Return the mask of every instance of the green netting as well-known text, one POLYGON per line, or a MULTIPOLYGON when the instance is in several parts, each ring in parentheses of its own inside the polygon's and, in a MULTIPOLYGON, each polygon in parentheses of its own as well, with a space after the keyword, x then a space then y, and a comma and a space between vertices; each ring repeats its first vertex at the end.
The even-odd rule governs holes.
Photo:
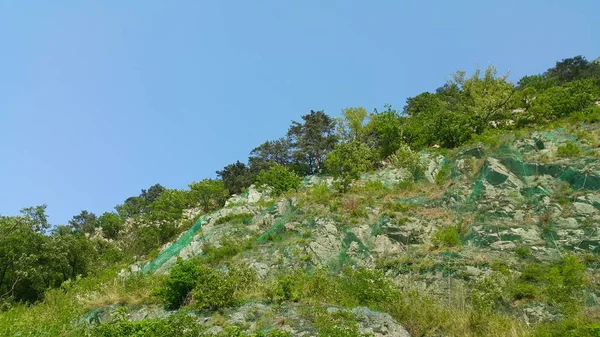
POLYGON ((342 247, 341 251, 339 255, 339 263, 342 265, 346 265, 350 264, 353 265, 354 263, 348 255, 348 251, 350 248, 353 242, 356 242, 358 246, 358 253, 366 256, 369 254, 369 250, 367 246, 352 232, 347 228, 343 229, 344 237, 342 241, 342 247))
POLYGON ((187 231, 176 241, 160 253, 159 256, 152 261, 147 264, 142 268, 142 272, 154 272, 160 268, 163 264, 180 253, 182 249, 191 243, 193 239, 197 232, 201 229, 202 225, 205 221, 205 216, 201 216, 188 231, 187 231))
MULTIPOLYGON (((263 243, 268 241, 279 235, 283 234, 285 230, 284 226, 290 219, 294 214, 295 208, 291 200, 288 200, 289 204, 289 210, 283 214, 278 218, 275 221, 271 227, 261 235, 260 235, 256 241, 259 243, 263 243)), ((271 211, 275 209, 274 207, 271 211)))

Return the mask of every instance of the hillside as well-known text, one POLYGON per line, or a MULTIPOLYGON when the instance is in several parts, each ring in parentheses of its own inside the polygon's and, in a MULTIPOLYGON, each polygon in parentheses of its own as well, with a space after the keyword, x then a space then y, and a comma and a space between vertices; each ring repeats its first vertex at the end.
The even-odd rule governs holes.
POLYGON ((157 184, 99 217, 87 212, 77 215, 69 226, 57 227, 52 234, 44 233, 43 208, 26 209, 20 217, 2 217, 0 257, 6 267, 1 279, 0 336, 569 336, 600 336, 600 85, 600 64, 585 61, 579 79, 563 69, 574 62, 561 61, 545 74, 527 77, 514 86, 491 68, 472 77, 459 76, 454 84, 409 99, 402 114, 390 108, 369 115, 363 108, 347 108, 337 120, 315 110, 291 125, 286 138, 264 143, 252 152, 247 165, 238 161, 217 172, 220 178, 191 183, 189 191, 169 190, 157 184), (40 245, 16 249, 25 238, 40 245))

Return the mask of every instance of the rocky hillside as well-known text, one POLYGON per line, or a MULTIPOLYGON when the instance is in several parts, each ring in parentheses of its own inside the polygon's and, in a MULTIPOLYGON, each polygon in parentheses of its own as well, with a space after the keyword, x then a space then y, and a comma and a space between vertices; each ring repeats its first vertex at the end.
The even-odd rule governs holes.
POLYGON ((292 123, 282 138, 266 141, 252 150, 247 160, 227 164, 212 177, 190 183, 189 189, 172 189, 156 184, 98 216, 84 209, 66 224, 49 224, 45 205, 23 208, 20 215, 0 216, 0 336, 88 336, 93 337, 178 336, 600 336, 600 67, 600 63, 578 56, 558 62, 542 74, 526 76, 514 84, 492 66, 469 74, 458 70, 444 86, 408 99, 400 112, 387 105, 370 113, 363 107, 343 108, 338 118, 313 110, 292 123))
MULTIPOLYGON (((233 266, 245 266, 255 278, 251 280, 267 289, 245 289, 240 301, 219 311, 203 310, 189 312, 195 302, 194 296, 187 296, 181 307, 205 325, 211 333, 224 333, 224 327, 236 326, 245 331, 282 331, 294 336, 314 336, 327 327, 320 315, 338 323, 335 336, 356 335, 389 336, 465 334, 468 329, 487 335, 525 334, 527 330, 575 313, 598 318, 600 287, 600 232, 600 168, 599 129, 598 125, 569 130, 559 128, 541 131, 506 134, 452 151, 421 153, 425 180, 415 183, 407 169, 388 169, 365 175, 345 194, 334 193, 331 179, 325 176, 308 176, 299 190, 274 199, 252 187, 243 195, 232 197, 222 209, 202 217, 176 241, 166 246, 154 261, 140 262, 121 272, 120 277, 124 279, 151 274, 167 274, 183 260, 197 261, 231 274, 233 266), (330 282, 355 282, 359 287, 349 294, 346 289, 327 288, 330 282), (433 314, 448 315, 447 310, 456 313, 454 318, 436 317, 437 323, 421 321, 433 314), (318 298, 324 289, 333 293, 318 298), (485 319, 477 318, 478 314, 489 315, 485 319)), ((93 309, 84 318, 92 324, 107 324, 114 321, 116 312, 124 313, 129 321, 168 317, 178 310, 165 310, 163 304, 125 305, 114 303, 93 309)))

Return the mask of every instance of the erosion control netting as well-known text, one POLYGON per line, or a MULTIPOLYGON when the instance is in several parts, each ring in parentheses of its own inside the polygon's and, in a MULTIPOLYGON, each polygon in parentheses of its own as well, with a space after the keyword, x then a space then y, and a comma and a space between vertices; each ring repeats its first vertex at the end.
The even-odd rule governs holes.
MULTIPOLYGON (((525 159, 521 149, 517 149, 516 142, 512 140, 490 153, 480 146, 463 149, 452 161, 445 155, 440 168, 449 169, 451 178, 459 178, 461 174, 457 167, 457 160, 461 158, 474 158, 485 162, 467 194, 457 186, 461 183, 449 187, 442 198, 429 198, 425 195, 418 195, 410 198, 396 199, 395 202, 425 207, 442 205, 459 213, 477 215, 477 206, 484 194, 487 184, 499 188, 509 179, 518 179, 522 187, 516 192, 531 202, 530 206, 535 209, 541 205, 541 199, 550 194, 543 186, 527 184, 527 178, 537 176, 549 176, 568 183, 575 190, 600 190, 600 174, 586 168, 593 164, 594 159, 581 158, 574 160, 549 163, 525 159)), ((472 244, 487 246, 496 241, 520 241, 520 236, 509 232, 496 221, 483 218, 480 222, 481 227, 478 233, 470 232, 463 237, 472 244)), ((143 272, 154 272, 166 262, 179 254, 183 248, 191 243, 207 220, 204 216, 199 218, 193 226, 154 260, 143 267, 143 272)), ((284 225, 289 222, 295 211, 290 201, 290 207, 282 214, 278 214, 272 226, 256 239, 260 243, 267 242, 285 231, 284 225)), ((577 140, 574 136, 561 132, 537 132, 531 150, 537 151, 545 149, 545 142, 551 142, 556 145, 577 140)), ((387 186, 397 183, 401 177, 397 170, 389 169, 370 175, 365 175, 366 180, 371 180, 375 177, 387 186)), ((356 240, 360 252, 368 248, 346 231, 344 235, 344 243, 340 258, 348 258, 347 252, 352 242, 356 240)), ((304 178, 303 185, 326 183, 331 180, 322 174, 304 178)), ((542 235, 551 242, 556 235, 550 227, 542 235)), ((273 204, 261 212, 263 214, 275 212, 277 204, 273 204)), ((383 218, 372 228, 376 231, 382 230, 381 225, 388 220, 383 218)), ((499 211, 497 217, 502 217, 503 212, 499 211)), ((597 209, 600 205, 594 205, 597 209)))
MULTIPOLYGON (((272 226, 256 239, 258 243, 263 243, 273 239, 277 236, 282 234, 285 230, 285 225, 290 219, 293 215, 295 210, 295 206, 293 205, 291 200, 288 200, 288 206, 287 211, 280 215, 274 222, 272 226)), ((273 212, 276 208, 274 203, 271 207, 266 209, 263 213, 264 214, 273 212)))
POLYGON ((195 235, 199 231, 206 220, 206 216, 201 216, 193 225, 192 227, 183 234, 173 243, 159 254, 159 256, 152 261, 142 267, 142 272, 156 272, 161 266, 172 258, 179 255, 182 249, 191 243, 195 235))

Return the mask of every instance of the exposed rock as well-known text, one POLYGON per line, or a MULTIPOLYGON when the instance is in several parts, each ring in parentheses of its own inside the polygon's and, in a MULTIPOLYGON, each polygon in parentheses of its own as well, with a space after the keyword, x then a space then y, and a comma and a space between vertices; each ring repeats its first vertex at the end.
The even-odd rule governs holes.
POLYGON ((575 213, 580 216, 587 216, 592 215, 598 212, 598 211, 594 206, 584 203, 579 202, 575 202, 572 206, 575 213))
POLYGON ((443 166, 444 165, 445 157, 441 155, 436 156, 432 156, 426 155, 422 160, 425 164, 425 171, 424 173, 425 177, 429 182, 434 183, 436 175, 443 166))

